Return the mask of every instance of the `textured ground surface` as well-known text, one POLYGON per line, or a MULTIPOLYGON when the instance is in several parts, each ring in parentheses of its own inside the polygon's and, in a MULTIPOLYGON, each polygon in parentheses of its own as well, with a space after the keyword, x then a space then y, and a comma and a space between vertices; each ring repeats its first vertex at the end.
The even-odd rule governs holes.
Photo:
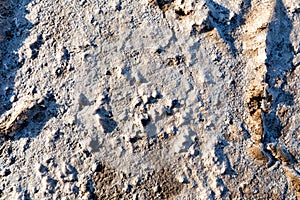
POLYGON ((0 0, 0 192, 0 199, 295 199, 300 198, 300 4, 295 0, 82 0, 75 1, 67 0, 0 0))

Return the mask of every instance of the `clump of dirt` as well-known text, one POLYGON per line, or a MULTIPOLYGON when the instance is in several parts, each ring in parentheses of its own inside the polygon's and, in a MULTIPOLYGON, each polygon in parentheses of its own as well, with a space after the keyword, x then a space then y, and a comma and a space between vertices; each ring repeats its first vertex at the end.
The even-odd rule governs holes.
POLYGON ((121 199, 119 198, 131 199, 135 197, 141 198, 154 199, 169 199, 179 194, 183 188, 184 184, 175 179, 175 172, 166 167, 161 169, 158 171, 149 172, 141 177, 132 181, 131 174, 127 174, 116 170, 101 163, 97 167, 93 179, 95 190, 95 194, 98 199, 121 199))
POLYGON ((249 113, 248 124, 252 133, 251 137, 255 143, 260 143, 263 138, 263 132, 262 113, 262 108, 263 100, 265 99, 264 94, 264 87, 266 87, 262 84, 259 85, 254 83, 251 83, 247 94, 246 101, 247 108, 249 113))
POLYGON ((171 4, 173 4, 171 3, 175 1, 173 0, 149 0, 149 4, 153 6, 153 5, 157 5, 161 10, 165 11, 169 9, 171 4))
POLYGON ((122 195, 119 190, 121 188, 115 188, 113 187, 115 183, 117 177, 117 173, 116 170, 113 169, 108 167, 101 163, 99 163, 97 167, 94 175, 93 180, 95 184, 95 192, 96 194, 99 199, 107 199, 111 198, 116 199, 122 195))

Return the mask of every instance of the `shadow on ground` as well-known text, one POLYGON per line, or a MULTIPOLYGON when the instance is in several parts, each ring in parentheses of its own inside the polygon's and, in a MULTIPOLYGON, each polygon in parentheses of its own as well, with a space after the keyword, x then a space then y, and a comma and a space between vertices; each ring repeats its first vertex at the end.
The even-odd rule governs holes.
MULTIPOLYGON (((17 95, 18 97, 18 92, 15 86, 15 79, 18 70, 23 67, 25 60, 19 60, 18 54, 16 53, 22 45, 26 38, 28 37, 33 26, 25 17, 28 12, 25 7, 32 1, 30 0, 2 0, 0 3, 0 78, 1 82, 0 87, 0 118, 12 111, 12 102, 17 101, 14 103, 18 104, 17 95)), ((51 93, 47 93, 44 98, 43 105, 39 104, 34 105, 32 108, 26 111, 28 116, 16 130, 14 136, 10 138, 15 140, 24 137, 34 137, 39 134, 49 119, 57 114, 56 108, 57 106, 54 97, 51 93)), ((43 45, 43 39, 42 38, 38 38, 37 42, 30 46, 32 53, 31 59, 34 59, 38 57, 38 49, 43 45)), ((9 130, 3 130, 9 133, 9 130)))
POLYGON ((274 142, 281 136, 283 127, 277 115, 277 110, 281 105, 292 106, 294 101, 293 95, 285 90, 287 83, 286 73, 293 70, 293 66, 292 62, 294 54, 292 44, 289 38, 292 30, 292 22, 287 15, 287 11, 282 1, 283 0, 277 0, 275 6, 273 16, 268 28, 266 43, 266 51, 267 55, 266 64, 267 67, 266 80, 265 80, 268 85, 267 91, 269 96, 269 101, 271 101, 271 107, 269 112, 264 114, 264 142, 268 143, 270 142, 274 142))
POLYGON ((232 14, 229 9, 217 3, 212 0, 206 0, 206 4, 209 10, 208 15, 206 22, 205 22, 208 28, 203 30, 202 32, 208 31, 214 28, 216 28, 219 34, 222 39, 229 47, 231 51, 231 53, 234 57, 238 55, 238 50, 234 43, 235 43, 234 33, 238 27, 239 27, 245 23, 245 20, 244 15, 248 12, 251 7, 251 0, 245 0, 241 2, 240 9, 241 9, 240 13, 236 14, 232 14))

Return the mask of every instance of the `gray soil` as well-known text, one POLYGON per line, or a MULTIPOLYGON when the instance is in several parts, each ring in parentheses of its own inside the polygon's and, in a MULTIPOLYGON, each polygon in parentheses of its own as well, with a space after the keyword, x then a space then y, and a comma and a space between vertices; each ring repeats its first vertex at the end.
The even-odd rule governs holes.
POLYGON ((150 199, 300 199, 300 4, 298 0, 76 0, 43 1, 39 0, 0 0, 0 199, 150 199))

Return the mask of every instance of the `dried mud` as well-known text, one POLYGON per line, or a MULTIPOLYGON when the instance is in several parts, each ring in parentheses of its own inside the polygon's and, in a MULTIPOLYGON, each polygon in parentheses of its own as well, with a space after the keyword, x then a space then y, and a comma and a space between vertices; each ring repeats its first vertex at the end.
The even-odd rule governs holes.
POLYGON ((82 0, 78 1, 0 0, 0 199, 300 199, 299 141, 300 87, 300 2, 289 0, 186 0, 146 0, 138 1, 124 0, 100 1, 82 0))

